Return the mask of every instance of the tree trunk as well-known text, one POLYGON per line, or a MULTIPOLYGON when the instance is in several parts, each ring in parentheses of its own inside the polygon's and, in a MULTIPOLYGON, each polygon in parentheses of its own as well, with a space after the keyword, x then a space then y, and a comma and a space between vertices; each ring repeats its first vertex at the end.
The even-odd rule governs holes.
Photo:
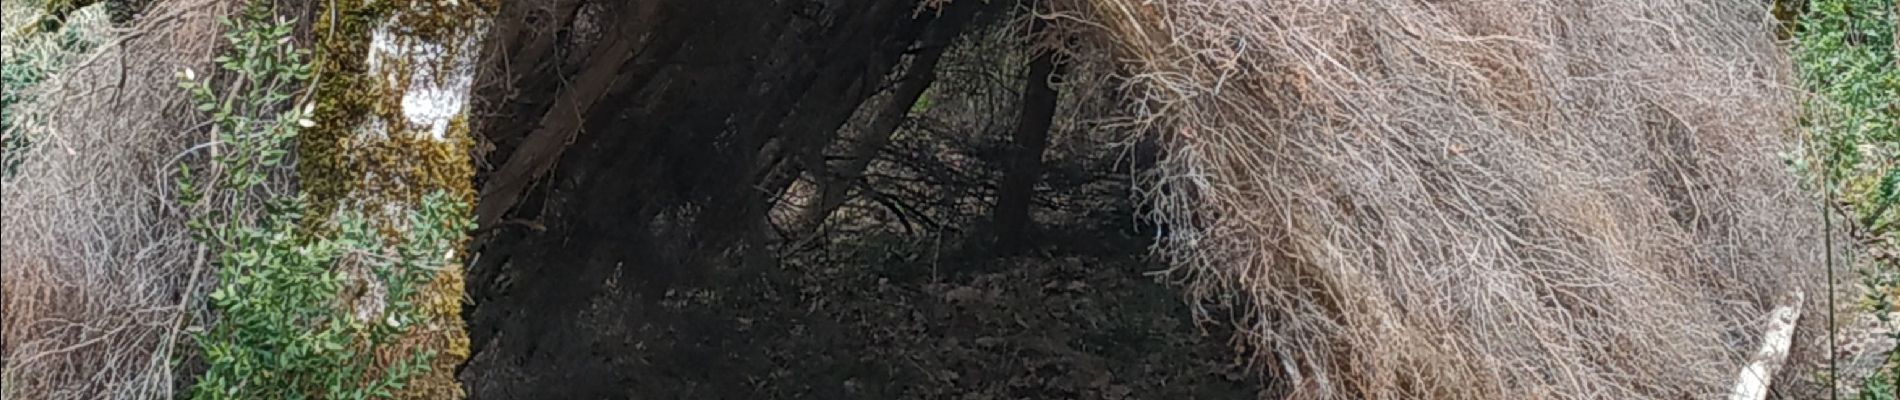
POLYGON ((470 275, 470 291, 477 305, 469 316, 475 355, 461 373, 472 395, 481 398, 640 398, 645 393, 690 387, 741 390, 747 386, 726 354, 742 344, 720 342, 719 325, 659 304, 669 290, 694 283, 701 275, 729 270, 747 253, 741 244, 758 229, 773 191, 762 182, 774 160, 795 160, 819 150, 894 66, 934 13, 915 14, 915 1, 863 0, 808 0, 737 5, 693 0, 654 0, 630 4, 597 0, 549 5, 540 1, 514 0, 503 7, 494 43, 486 51, 484 64, 525 67, 480 78, 486 116, 475 124, 494 150, 483 158, 494 164, 494 172, 481 177, 481 236, 470 275), (520 123, 508 115, 535 115, 539 123, 520 123))
POLYGON ((907 119, 916 102, 936 80, 936 67, 943 54, 973 18, 979 8, 977 2, 965 1, 951 4, 945 14, 934 23, 919 42, 920 49, 906 68, 905 73, 894 82, 892 93, 839 164, 834 166, 827 163, 811 174, 817 182, 817 197, 800 216, 792 231, 806 237, 816 234, 830 214, 846 201, 849 193, 863 178, 864 172, 907 119))
POLYGON ((1048 82, 1056 69, 1052 54, 1046 52, 1039 55, 1031 62, 1023 97, 1022 110, 1013 133, 1004 177, 1000 186, 996 205, 992 212, 992 222, 996 251, 1002 255, 1022 250, 1029 229, 1033 229, 1030 210, 1034 202, 1035 188, 1043 173, 1042 157, 1045 152, 1058 95, 1048 82))
MULTIPOLYGON (((362 0, 324 1, 315 27, 317 45, 315 93, 317 127, 299 136, 298 176, 313 210, 307 221, 312 229, 327 230, 331 215, 348 210, 365 211, 368 222, 395 234, 406 230, 423 197, 441 193, 461 202, 473 202, 470 138, 466 122, 478 46, 495 8, 495 0, 483 0, 390 7, 362 0)), ((463 276, 458 250, 448 254, 439 272, 410 300, 422 305, 426 319, 399 339, 400 347, 374 355, 382 368, 429 352, 428 370, 410 380, 399 397, 455 399, 464 395, 453 374, 470 354, 462 316, 463 276)), ((393 298, 368 303, 384 305, 393 298)))

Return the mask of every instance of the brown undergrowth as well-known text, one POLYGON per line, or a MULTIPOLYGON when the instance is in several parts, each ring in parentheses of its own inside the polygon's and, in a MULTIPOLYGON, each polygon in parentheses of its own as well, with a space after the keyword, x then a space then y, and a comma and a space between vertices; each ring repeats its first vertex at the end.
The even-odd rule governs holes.
POLYGON ((1777 156, 1789 147, 1793 109, 1789 67, 1764 3, 1722 0, 1623 1, 1265 2, 1223 0, 1076 0, 1055 2, 1048 17, 1085 39, 1070 49, 1077 60, 1120 71, 1132 96, 1114 116, 1133 134, 1158 134, 1168 154, 1141 186, 1168 233, 1161 244, 1176 277, 1199 299, 1235 298, 1249 338, 1295 398, 1443 399, 1598 398, 1702 398, 1724 394, 1759 339, 1762 319, 1777 297, 1799 290, 1820 294, 1820 218, 1777 156))
POLYGON ((39 122, 21 129, 35 141, 34 149, 9 156, 21 161, 17 174, 5 179, 0 217, 0 299, 5 311, 0 313, 0 356, 5 359, 4 379, 8 398, 59 399, 121 399, 172 398, 179 378, 173 352, 185 338, 184 317, 196 311, 189 300, 205 283, 194 248, 186 234, 167 174, 206 137, 194 127, 186 97, 178 93, 176 74, 190 66, 204 72, 221 31, 215 20, 230 2, 211 0, 182 0, 163 3, 139 23, 109 32, 105 43, 39 88, 43 95, 13 111, 33 115, 39 122))

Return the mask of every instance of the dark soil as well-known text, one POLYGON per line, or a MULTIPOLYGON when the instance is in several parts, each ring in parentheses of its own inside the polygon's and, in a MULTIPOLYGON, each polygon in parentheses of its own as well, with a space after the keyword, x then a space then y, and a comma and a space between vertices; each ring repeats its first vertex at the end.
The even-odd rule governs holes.
MULTIPOLYGON (((578 312, 599 328, 630 340, 622 346, 596 346, 591 355, 629 380, 609 381, 547 374, 509 384, 567 386, 562 391, 528 390, 537 393, 561 393, 582 398, 725 399, 1252 399, 1262 385, 1229 344, 1230 332, 1215 324, 1195 324, 1179 293, 1146 275, 1157 267, 1134 256, 1058 256, 951 262, 930 256, 928 249, 914 253, 889 249, 920 247, 914 244, 873 242, 787 260, 782 280, 737 273, 698 285, 667 290, 651 310, 670 322, 634 321, 604 309, 578 312)), ((477 394, 511 393, 492 387, 477 394)), ((505 381, 470 381, 471 386, 505 381)), ((566 313, 552 312, 545 318, 559 318, 566 313)))

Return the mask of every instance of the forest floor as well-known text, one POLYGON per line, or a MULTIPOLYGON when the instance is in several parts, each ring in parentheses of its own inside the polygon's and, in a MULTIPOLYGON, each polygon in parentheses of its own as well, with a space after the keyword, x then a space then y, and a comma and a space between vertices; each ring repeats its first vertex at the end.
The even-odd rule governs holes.
POLYGON ((1215 322, 1194 323, 1181 294, 1150 276, 1159 266, 1139 255, 1058 255, 950 262, 861 243, 858 251, 829 252, 786 260, 786 277, 775 282, 760 279, 751 284, 715 283, 704 289, 671 291, 663 303, 674 312, 691 315, 698 332, 676 332, 669 339, 698 343, 655 343, 703 349, 702 357, 716 357, 726 377, 706 380, 678 376, 674 382, 745 382, 746 386, 685 384, 658 398, 990 399, 1259 399, 1260 377, 1233 346, 1231 328, 1215 322))

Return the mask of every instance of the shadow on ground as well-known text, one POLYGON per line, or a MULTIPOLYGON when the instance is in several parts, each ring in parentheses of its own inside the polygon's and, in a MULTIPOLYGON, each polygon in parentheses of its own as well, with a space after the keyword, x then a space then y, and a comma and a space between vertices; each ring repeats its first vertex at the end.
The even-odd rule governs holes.
MULTIPOLYGON (((582 325, 599 330, 590 337, 619 339, 578 343, 538 340, 551 348, 526 353, 573 355, 547 364, 564 366, 525 376, 499 376, 481 371, 464 375, 476 398, 558 393, 565 396, 663 399, 1253 399, 1262 385, 1231 345, 1231 330, 1215 323, 1195 324, 1179 293, 1147 275, 1159 267, 1137 255, 1053 255, 949 261, 932 255, 928 245, 864 240, 848 248, 833 247, 786 259, 776 280, 760 274, 724 273, 693 285, 674 285, 638 307, 646 312, 615 312, 616 308, 636 299, 597 296, 590 309, 538 314, 541 318, 579 317, 587 320, 548 323, 582 325)), ((609 277, 608 291, 623 287, 619 277, 609 277)), ((477 354, 477 365, 500 362, 477 354)))

